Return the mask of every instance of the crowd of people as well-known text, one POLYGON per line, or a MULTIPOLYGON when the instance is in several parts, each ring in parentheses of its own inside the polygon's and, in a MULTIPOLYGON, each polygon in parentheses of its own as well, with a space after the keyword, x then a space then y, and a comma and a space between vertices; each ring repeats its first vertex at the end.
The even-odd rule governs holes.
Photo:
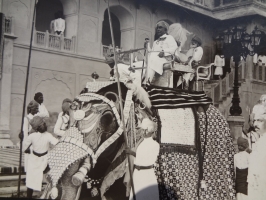
POLYGON ((265 192, 266 182, 265 172, 266 166, 266 135, 265 137, 266 129, 266 96, 265 94, 260 97, 259 103, 254 106, 251 114, 250 115, 250 127, 247 132, 244 130, 242 136, 238 138, 237 143, 239 152, 234 156, 234 160, 236 180, 236 184, 237 200, 260 199, 266 199, 266 190, 265 192))
MULTIPOLYGON (((62 112, 59 113, 57 121, 54 127, 54 133, 57 137, 47 132, 47 125, 44 118, 49 117, 49 113, 44 104, 44 98, 42 93, 39 92, 35 94, 34 99, 28 105, 27 110, 28 114, 24 119, 23 133, 19 134, 23 141, 23 147, 25 154, 25 163, 27 194, 28 199, 32 197, 33 190, 41 191, 43 175, 48 170, 47 159, 50 144, 55 145, 58 143, 58 139, 64 135, 69 125, 70 118, 69 113, 70 106, 72 101, 66 98, 62 103, 62 112)), ((234 155, 235 181, 236 184, 237 200, 254 199, 259 200, 266 199, 266 177, 265 173, 266 165, 266 95, 262 95, 259 104, 255 105, 250 116, 250 126, 249 131, 238 138, 237 142, 239 152, 234 155)), ((191 67, 200 60, 203 54, 203 50, 201 46, 202 42, 198 36, 194 36, 191 41, 190 49, 185 55, 180 52, 180 43, 173 36, 166 34, 169 27, 166 22, 159 22, 156 26, 157 34, 158 38, 155 40, 152 48, 145 46, 154 53, 149 56, 149 62, 152 67, 148 68, 145 79, 147 83, 153 83, 155 78, 158 81, 169 68, 166 64, 169 56, 177 62, 191 67)), ((143 189, 151 185, 157 185, 157 181, 153 168, 159 153, 160 145, 152 139, 155 129, 155 124, 149 120, 143 122, 143 135, 144 139, 138 144, 134 152, 130 149, 126 149, 126 153, 135 156, 133 178, 137 199, 147 199, 147 194, 137 193, 143 189), (149 149, 145 148, 149 145, 149 149)), ((130 71, 127 65, 120 63, 118 65, 118 72, 122 79, 124 74, 126 78, 131 77, 133 81, 136 85, 140 85, 142 80, 141 73, 130 71)), ((112 69, 110 74, 114 77, 114 59, 110 57, 106 57, 106 61, 112 69)), ((152 199, 159 199, 159 190, 155 187, 148 196, 152 199)), ((188 80, 193 78, 191 73, 185 73, 179 80, 178 84, 182 81, 188 82, 188 80)), ((133 198, 132 191, 129 198, 133 198)), ((146 42, 145 45, 150 45, 146 42)))
POLYGON ((72 101, 67 98, 63 100, 62 105, 62 112, 59 113, 58 118, 54 127, 54 133, 56 137, 54 137, 51 133, 47 132, 47 124, 46 122, 49 117, 49 113, 43 102, 44 102, 44 98, 42 92, 35 93, 34 99, 28 104, 27 109, 27 115, 24 119, 23 126, 23 132, 19 135, 22 140, 23 138, 24 162, 24 167, 26 174, 27 198, 32 198, 33 191, 41 191, 44 178, 43 174, 45 174, 49 169, 47 161, 47 155, 50 148, 50 144, 55 145, 58 143, 58 139, 63 136, 69 125, 69 113, 70 105, 72 101))

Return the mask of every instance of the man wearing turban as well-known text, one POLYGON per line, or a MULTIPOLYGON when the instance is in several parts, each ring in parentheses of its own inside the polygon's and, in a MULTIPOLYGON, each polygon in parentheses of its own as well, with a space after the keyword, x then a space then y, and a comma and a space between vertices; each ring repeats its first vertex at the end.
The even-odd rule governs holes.
POLYGON ((30 124, 35 131, 34 133, 30 134, 26 140, 25 139, 24 147, 23 145, 24 150, 30 147, 31 145, 32 149, 32 153, 30 155, 29 153, 27 171, 26 176, 27 196, 27 198, 32 198, 32 196, 33 190, 40 191, 41 191, 43 177, 43 173, 47 166, 47 155, 49 147, 50 144, 54 145, 57 144, 58 140, 52 136, 52 134, 47 132, 47 126, 43 118, 39 116, 35 116, 30 122, 30 124))
POLYGON ((43 103, 44 100, 43 95, 41 92, 37 92, 34 97, 34 99, 39 105, 39 112, 37 114, 38 116, 43 117, 49 117, 49 113, 48 111, 43 103))
POLYGON ((69 114, 70 106, 72 102, 70 99, 67 98, 63 100, 62 105, 62 112, 59 113, 57 121, 54 128, 54 133, 57 135, 62 137, 65 133, 65 132, 69 125, 69 118, 70 120, 69 114))
POLYGON ((155 73, 160 74, 158 75, 163 75, 164 69, 163 67, 165 63, 169 62, 166 57, 172 56, 178 47, 176 42, 173 36, 167 34, 167 33, 169 26, 165 21, 161 21, 156 24, 156 34, 159 38, 158 39, 154 41, 152 49, 151 50, 148 44, 149 43, 145 43, 145 47, 147 47, 150 52, 148 62, 148 71, 146 79, 146 81, 151 82, 153 80, 155 73))
POLYGON ((251 200, 255 199, 258 200, 262 200, 266 199, 266 145, 266 113, 258 115, 255 115, 254 120, 254 127, 257 133, 259 133, 260 137, 256 143, 256 144, 252 150, 250 157, 248 173, 248 198, 251 200))
MULTIPOLYGON (((24 144, 32 130, 32 128, 29 122, 33 119, 34 116, 38 113, 39 109, 39 104, 35 101, 33 100, 28 104, 27 109, 27 115, 28 116, 24 117, 23 126, 23 134, 21 136, 23 140, 23 146, 25 146, 25 144, 24 144)), ((25 172, 27 171, 27 167, 28 155, 26 152, 24 155, 24 166, 25 172)))

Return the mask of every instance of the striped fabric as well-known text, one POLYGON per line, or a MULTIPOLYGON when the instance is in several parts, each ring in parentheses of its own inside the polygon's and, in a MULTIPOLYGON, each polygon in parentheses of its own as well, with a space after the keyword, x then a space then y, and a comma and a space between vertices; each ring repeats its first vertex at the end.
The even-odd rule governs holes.
POLYGON ((212 99, 206 95, 203 91, 190 91, 178 89, 168 88, 151 85, 146 88, 146 90, 150 97, 151 102, 154 108, 159 109, 169 109, 185 107, 189 107, 195 105, 207 105, 212 103, 212 99))
MULTIPOLYGON (((5 148, 0 149, 0 174, 16 174, 18 173, 19 165, 19 149, 11 148, 5 148)), ((22 153, 22 165, 21 170, 22 168, 22 174, 24 174, 24 153, 22 153)))

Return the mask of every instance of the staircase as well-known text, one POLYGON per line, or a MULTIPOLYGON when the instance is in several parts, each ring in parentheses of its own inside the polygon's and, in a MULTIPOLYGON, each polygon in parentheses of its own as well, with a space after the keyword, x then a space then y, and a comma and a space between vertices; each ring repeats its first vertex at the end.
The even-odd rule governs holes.
MULTIPOLYGON (((207 95, 212 98, 213 102, 213 105, 218 108, 223 115, 227 118, 229 114, 229 108, 230 108, 233 95, 233 91, 234 79, 235 72, 234 63, 231 63, 231 72, 226 74, 226 75, 223 79, 217 80, 209 80, 205 85, 204 89, 207 95)), ((245 80, 245 71, 246 67, 244 62, 239 65, 239 95, 241 92, 241 85, 244 84, 245 80)))

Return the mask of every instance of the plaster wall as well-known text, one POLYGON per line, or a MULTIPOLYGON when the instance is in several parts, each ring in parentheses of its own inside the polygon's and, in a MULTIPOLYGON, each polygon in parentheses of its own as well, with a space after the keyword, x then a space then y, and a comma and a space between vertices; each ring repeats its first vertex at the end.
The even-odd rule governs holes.
MULTIPOLYGON (((44 103, 50 112, 60 112, 62 100, 67 97, 73 99, 84 87, 87 81, 92 81, 90 74, 95 71, 100 75, 99 81, 105 81, 109 79, 109 66, 103 63, 101 39, 104 12, 107 8, 105 1, 99 0, 61 0, 63 5, 66 22, 66 37, 76 36, 76 53, 68 53, 41 48, 33 47, 31 59, 31 68, 29 76, 29 85, 26 105, 32 100, 35 93, 41 91, 44 95, 44 103)), ((110 1, 111 11, 119 18, 121 27, 121 45, 124 50, 135 48, 142 48, 144 40, 148 37, 153 43, 155 30, 155 24, 160 20, 167 19, 173 23, 178 22, 182 24, 184 28, 202 38, 203 46, 207 53, 203 55, 206 63, 211 63, 214 55, 211 39, 212 39, 213 30, 208 26, 209 20, 201 20, 195 16, 178 11, 176 6, 163 4, 153 12, 151 5, 141 4, 139 9, 136 8, 133 0, 128 0, 122 1, 114 0, 110 1)), ((26 68, 28 60, 31 19, 33 8, 31 0, 3 0, 3 11, 8 16, 13 16, 15 19, 15 34, 18 38, 14 40, 14 48, 12 54, 12 75, 9 79, 11 84, 10 104, 10 131, 11 139, 15 145, 18 141, 17 133, 19 133, 21 120, 26 74, 26 68)), ((184 50, 188 50, 189 46, 189 41, 192 36, 189 36, 186 44, 184 50)))

